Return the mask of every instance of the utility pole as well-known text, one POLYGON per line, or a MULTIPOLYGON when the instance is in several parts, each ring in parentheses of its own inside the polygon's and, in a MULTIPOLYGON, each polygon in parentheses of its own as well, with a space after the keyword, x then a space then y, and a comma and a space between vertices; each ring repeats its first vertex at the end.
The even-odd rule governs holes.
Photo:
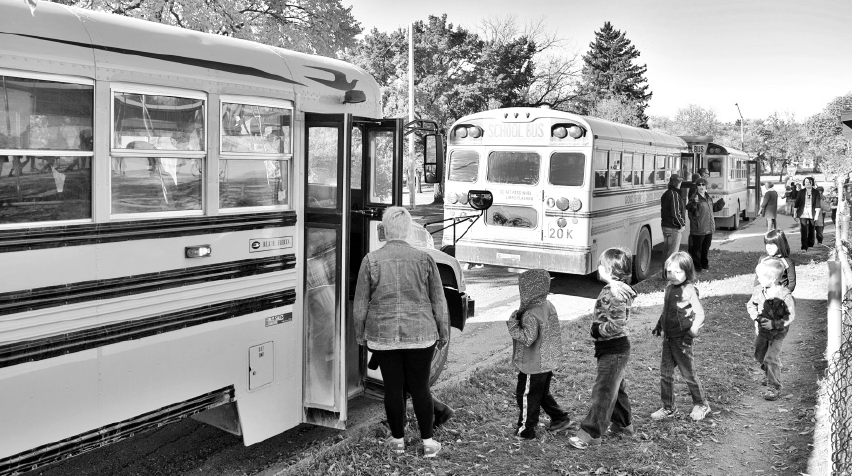
MULTIPOLYGON (((409 23, 409 56, 408 60, 409 66, 409 122, 414 122, 414 70, 413 65, 414 59, 413 36, 413 23, 409 23)), ((414 182, 415 172, 415 134, 409 134, 409 148, 408 178, 409 200, 411 208, 414 209, 415 205, 415 186, 414 182)))
POLYGON ((736 108, 737 107, 739 115, 741 120, 740 124, 741 134, 741 150, 745 151, 744 150, 744 120, 739 107, 738 103, 735 103, 736 108))

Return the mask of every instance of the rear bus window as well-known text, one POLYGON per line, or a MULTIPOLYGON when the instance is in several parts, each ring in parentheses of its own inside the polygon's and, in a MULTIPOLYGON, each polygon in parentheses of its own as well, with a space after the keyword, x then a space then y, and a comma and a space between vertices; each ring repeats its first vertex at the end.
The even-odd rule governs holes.
POLYGON ((486 221, 487 225, 515 228, 522 228, 533 229, 537 227, 537 212, 534 208, 517 206, 495 205, 486 210, 486 221))
POLYGON ((569 153, 557 152, 552 155, 550 159, 549 181, 551 185, 570 186, 582 186, 584 182, 585 160, 584 154, 580 153, 569 153))
POLYGON ((494 151, 489 154, 488 160, 487 181, 494 183, 501 183, 527 185, 535 185, 539 183, 540 157, 537 153, 527 152, 501 151, 494 151))
POLYGON ((476 182, 478 175, 479 159, 479 155, 476 151, 468 150, 454 150, 451 155, 450 159, 448 180, 459 182, 476 182))

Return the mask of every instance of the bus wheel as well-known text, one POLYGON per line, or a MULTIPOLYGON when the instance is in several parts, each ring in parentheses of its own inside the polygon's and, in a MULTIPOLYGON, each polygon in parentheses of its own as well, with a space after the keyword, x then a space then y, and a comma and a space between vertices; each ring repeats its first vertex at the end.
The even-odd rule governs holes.
POLYGON ((636 244, 635 253, 633 257, 633 273, 634 281, 637 282, 644 280, 650 275, 652 246, 650 231, 645 227, 640 229, 636 244))
POLYGON ((739 228, 740 212, 738 208, 737 213, 734 214, 733 219, 733 223, 732 230, 736 230, 739 228))
MULTIPOLYGON (((433 356, 431 364, 429 383, 430 387, 435 384, 443 370, 448 358, 448 351, 450 343, 450 340, 448 336, 448 342, 440 351, 436 346, 433 356)), ((449 332, 451 335, 451 327, 449 332)))

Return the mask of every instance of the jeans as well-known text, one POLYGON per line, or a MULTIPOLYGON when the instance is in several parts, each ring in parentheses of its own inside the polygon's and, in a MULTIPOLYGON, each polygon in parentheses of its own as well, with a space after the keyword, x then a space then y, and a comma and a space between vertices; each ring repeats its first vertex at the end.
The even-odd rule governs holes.
POLYGON ((806 218, 800 218, 801 246, 802 251, 814 246, 815 242, 815 233, 814 220, 806 218))
POLYGON ((664 239, 666 253, 664 257, 662 274, 664 278, 666 277, 665 262, 669 257, 680 249, 682 234, 682 229, 678 229, 662 227, 662 232, 664 239))
POLYGON ((815 234, 816 242, 820 244, 824 243, 823 242, 824 235, 823 234, 824 226, 816 226, 814 227, 815 231, 815 234))
POLYGON ((410 392, 422 439, 432 438, 434 418, 433 400, 431 394, 429 383, 432 360, 435 344, 427 348, 413 349, 402 349, 382 351, 373 351, 379 365, 384 382, 384 403, 389 427, 394 438, 400 438, 404 437, 405 411, 405 389, 410 392))
POLYGON ((774 389, 781 389, 781 384, 780 380, 781 372, 781 365, 780 354, 782 350, 783 341, 787 334, 786 327, 782 332, 778 332, 774 335, 767 335, 766 331, 761 329, 755 340, 755 358, 761 365, 761 369, 764 370, 767 378, 767 384, 774 389))
POLYGON ((591 407, 587 415, 581 424, 581 430, 578 436, 584 441, 588 442, 590 438, 597 439, 606 431, 610 424, 623 428, 629 426, 632 422, 632 413, 627 391, 627 381, 624 379, 630 355, 629 351, 621 354, 604 354, 598 358, 597 376, 592 393, 591 407))
POLYGON ((662 403, 664 408, 671 409, 675 408, 674 401, 673 377, 675 366, 679 369, 683 378, 686 382, 692 398, 693 405, 704 405, 706 400, 703 388, 693 368, 694 364, 693 347, 692 342, 686 342, 683 337, 672 338, 664 337, 661 356, 660 377, 661 375, 660 386, 662 403))
POLYGON ((777 229, 776 220, 775 218, 766 218, 767 224, 767 232, 770 231, 777 229))
POLYGON ((709 269, 709 262, 708 255, 710 246, 712 242, 712 232, 711 234, 697 235, 690 235, 692 241, 690 245, 689 252, 693 260, 696 271, 703 269, 709 269))
POLYGON ((519 371, 516 392, 516 399, 519 410, 519 415, 517 425, 517 434, 522 437, 527 438, 535 437, 535 430, 539 420, 540 410, 543 409, 550 417, 552 422, 564 421, 569 418, 568 413, 560 407, 550 392, 550 385, 553 373, 527 374, 519 371))

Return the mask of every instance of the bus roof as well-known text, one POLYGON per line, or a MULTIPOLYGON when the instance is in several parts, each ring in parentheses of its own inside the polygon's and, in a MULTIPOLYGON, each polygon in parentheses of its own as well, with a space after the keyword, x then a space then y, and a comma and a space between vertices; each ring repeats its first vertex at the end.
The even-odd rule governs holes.
POLYGON ((573 121, 587 128, 597 139, 640 144, 651 146, 673 148, 686 148, 687 144, 679 137, 623 124, 617 123, 591 116, 584 116, 568 112, 546 108, 517 107, 490 110, 477 113, 465 117, 456 122, 481 119, 496 119, 506 122, 531 122, 537 119, 553 119, 573 121))
POLYGON ((710 155, 740 155, 749 156, 746 152, 732 147, 720 144, 718 142, 714 142, 714 136, 679 136, 689 144, 706 144, 708 148, 713 147, 720 148, 722 151, 710 155))
POLYGON ((379 86, 369 74, 354 65, 336 59, 306 54, 253 42, 48 2, 40 2, 33 15, 23 0, 0 0, 0 39, 0 67, 132 83, 140 81, 137 75, 156 75, 165 80, 178 78, 189 84, 185 86, 225 94, 240 92, 245 95, 245 87, 255 88, 258 96, 292 96, 299 93, 300 108, 312 112, 340 112, 346 91, 361 90, 366 94, 366 102, 345 105, 346 112, 373 118, 383 117, 379 86))

